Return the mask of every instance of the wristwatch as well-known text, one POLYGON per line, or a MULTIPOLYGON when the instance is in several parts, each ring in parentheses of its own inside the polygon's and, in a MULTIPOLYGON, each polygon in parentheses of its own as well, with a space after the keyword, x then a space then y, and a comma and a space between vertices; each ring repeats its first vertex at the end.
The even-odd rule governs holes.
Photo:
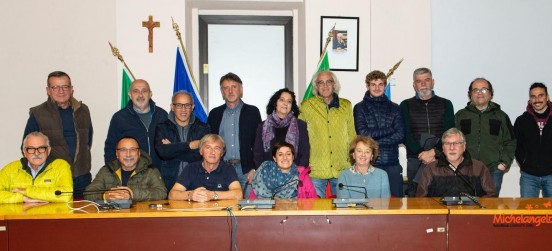
POLYGON ((218 195, 214 190, 213 195, 213 200, 218 200, 218 195))

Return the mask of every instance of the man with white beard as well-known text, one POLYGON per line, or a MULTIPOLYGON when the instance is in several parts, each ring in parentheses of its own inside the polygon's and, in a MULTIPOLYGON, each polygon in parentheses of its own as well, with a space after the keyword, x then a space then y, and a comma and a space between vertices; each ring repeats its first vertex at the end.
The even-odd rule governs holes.
POLYGON ((416 194, 417 183, 419 182, 419 173, 427 164, 434 161, 437 151, 442 151, 442 147, 440 140, 443 132, 455 126, 453 105, 450 100, 435 95, 433 91, 435 82, 432 76, 431 70, 427 68, 417 68, 413 74, 413 87, 416 93, 414 97, 404 100, 400 105, 405 123, 405 144, 407 151, 407 167, 408 189, 406 193, 408 197, 414 197, 416 194))

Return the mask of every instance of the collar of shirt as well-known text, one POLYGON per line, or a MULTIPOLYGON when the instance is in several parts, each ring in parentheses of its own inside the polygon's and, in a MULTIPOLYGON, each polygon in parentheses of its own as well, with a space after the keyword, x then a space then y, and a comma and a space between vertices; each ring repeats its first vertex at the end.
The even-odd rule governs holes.
MULTIPOLYGON (((357 171, 356 170, 356 165, 357 164, 353 165, 350 169, 353 174, 358 174, 363 175, 363 174, 357 171)), ((369 174, 374 172, 375 171, 375 167, 374 167, 371 165, 370 165, 366 174, 369 174)))
POLYGON ((40 172, 45 165, 46 162, 42 163, 39 167, 37 171, 35 171, 32 167, 30 163, 27 163, 27 166, 30 168, 32 177, 35 178, 39 172, 40 172))

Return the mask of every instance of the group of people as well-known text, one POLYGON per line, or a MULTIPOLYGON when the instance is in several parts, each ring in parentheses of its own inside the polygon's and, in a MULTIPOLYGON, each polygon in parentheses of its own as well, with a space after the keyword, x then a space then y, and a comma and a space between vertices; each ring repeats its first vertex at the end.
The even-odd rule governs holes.
POLYGON ((73 97, 73 87, 69 75, 60 71, 50 73, 47 79, 47 101, 31 109, 21 148, 24 157, 9 164, 0 171, 0 203, 35 202, 60 202, 83 198, 89 200, 131 200, 140 201, 168 199, 204 202, 210 200, 252 198, 324 198, 330 196, 349 198, 404 196, 402 167, 399 162, 399 144, 405 144, 407 152, 407 196, 455 196, 462 192, 477 196, 498 196, 504 173, 509 169, 515 156, 521 168, 521 197, 552 196, 552 158, 548 152, 552 134, 548 120, 551 113, 547 87, 541 83, 530 85, 527 111, 512 124, 509 118, 492 99, 494 91, 490 81, 478 77, 468 85, 468 105, 455 114, 451 101, 435 95, 433 88, 435 83, 430 69, 420 68, 413 72, 413 87, 416 94, 397 105, 384 95, 388 77, 381 71, 370 71, 365 80, 367 90, 362 101, 353 107, 349 100, 339 97, 340 82, 331 71, 319 71, 312 79, 314 97, 304 100, 298 107, 294 91, 284 88, 274 93, 266 107, 267 120, 261 121, 259 108, 242 102, 243 83, 237 74, 229 73, 220 78, 220 91, 226 103, 211 110, 206 124, 192 114, 195 107, 192 95, 185 91, 174 92, 169 114, 152 100, 152 92, 147 81, 140 79, 130 84, 128 106, 113 114, 104 147, 104 165, 92 181, 90 152, 93 130, 88 107, 73 97))

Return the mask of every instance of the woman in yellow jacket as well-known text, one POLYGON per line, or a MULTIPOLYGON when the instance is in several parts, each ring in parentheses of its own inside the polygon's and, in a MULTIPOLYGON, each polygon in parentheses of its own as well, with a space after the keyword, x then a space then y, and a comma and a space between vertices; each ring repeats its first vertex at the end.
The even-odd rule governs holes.
POLYGON ((339 82, 333 73, 329 71, 320 71, 313 78, 313 91, 314 97, 304 100, 300 108, 301 112, 299 118, 306 122, 311 147, 309 164, 311 168, 310 176, 320 198, 325 198, 325 189, 329 181, 332 191, 332 195, 336 195, 337 179, 341 171, 349 167, 349 143, 356 135, 352 111, 352 106, 349 100, 337 97, 340 87, 339 82))

